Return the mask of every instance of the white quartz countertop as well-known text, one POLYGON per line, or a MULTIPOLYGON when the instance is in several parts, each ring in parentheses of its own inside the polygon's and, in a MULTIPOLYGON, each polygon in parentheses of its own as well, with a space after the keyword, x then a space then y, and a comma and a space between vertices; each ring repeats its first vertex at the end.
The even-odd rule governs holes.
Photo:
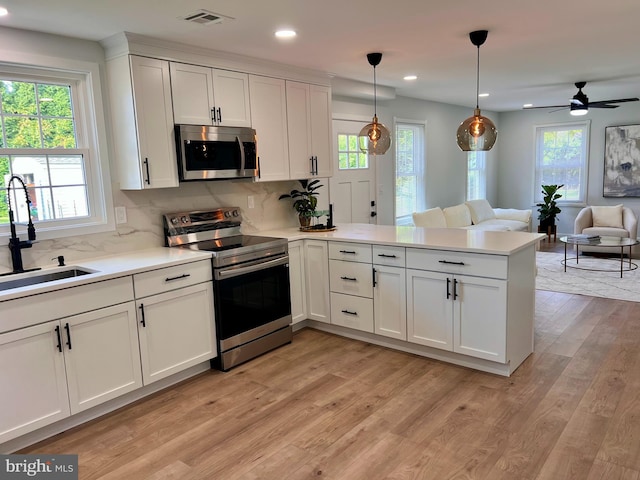
POLYGON ((292 227, 258 232, 254 235, 270 236, 286 238, 291 241, 302 239, 313 239, 402 246, 466 252, 471 252, 500 255, 509 255, 538 242, 546 235, 542 234, 522 232, 469 230, 454 228, 429 228, 406 226, 395 226, 360 224, 338 224, 336 230, 329 232, 302 232, 296 227, 292 227))
MULTIPOLYGON (((75 262, 64 267, 58 267, 52 266, 27 274, 31 275, 76 267, 93 271, 92 273, 76 277, 0 291, 0 302, 22 297, 28 296, 110 279, 147 271, 196 261, 211 258, 211 253, 178 248, 155 247, 154 248, 75 262)), ((3 280, 8 281, 19 278, 26 274, 19 274, 0 277, 0 284, 3 280)))

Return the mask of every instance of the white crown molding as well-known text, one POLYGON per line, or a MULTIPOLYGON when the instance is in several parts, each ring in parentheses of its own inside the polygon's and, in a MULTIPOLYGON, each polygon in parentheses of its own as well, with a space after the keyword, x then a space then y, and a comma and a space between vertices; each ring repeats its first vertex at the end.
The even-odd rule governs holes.
POLYGON ((183 44, 127 32, 122 32, 100 41, 104 49, 107 60, 126 54, 132 54, 185 63, 272 77, 330 86, 332 74, 325 72, 272 62, 252 57, 239 55, 228 52, 183 44))

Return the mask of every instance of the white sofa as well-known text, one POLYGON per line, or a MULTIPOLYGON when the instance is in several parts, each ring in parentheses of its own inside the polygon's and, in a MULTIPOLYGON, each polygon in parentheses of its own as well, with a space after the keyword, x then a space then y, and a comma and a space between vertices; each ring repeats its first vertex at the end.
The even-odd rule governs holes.
POLYGON ((421 227, 444 228, 461 228, 477 230, 506 231, 531 231, 531 210, 507 209, 492 208, 486 199, 468 201, 461 204, 442 209, 438 207, 429 209, 425 211, 413 213, 413 221, 415 226, 421 227))

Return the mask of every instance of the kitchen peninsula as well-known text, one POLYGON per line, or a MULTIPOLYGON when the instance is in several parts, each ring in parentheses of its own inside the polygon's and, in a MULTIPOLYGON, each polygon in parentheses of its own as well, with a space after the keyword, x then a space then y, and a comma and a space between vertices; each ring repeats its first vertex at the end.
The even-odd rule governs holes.
POLYGON ((302 232, 296 227, 257 233, 263 235, 286 237, 289 241, 290 269, 292 292, 292 314, 296 329, 308 326, 340 335, 492 373, 508 376, 533 352, 535 297, 535 247, 544 235, 521 232, 474 231, 466 229, 403 227, 362 224, 344 224, 329 232, 302 232))

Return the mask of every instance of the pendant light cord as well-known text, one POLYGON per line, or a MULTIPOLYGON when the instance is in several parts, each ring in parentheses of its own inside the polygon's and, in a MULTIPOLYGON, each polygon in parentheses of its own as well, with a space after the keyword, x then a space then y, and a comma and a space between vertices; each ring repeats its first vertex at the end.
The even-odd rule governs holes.
POLYGON ((479 55, 480 46, 477 46, 477 76, 476 87, 477 85, 476 92, 476 109, 479 109, 479 69, 480 53, 479 55))
POLYGON ((376 66, 373 67, 374 71, 374 114, 377 118, 377 98, 376 79, 376 66))

